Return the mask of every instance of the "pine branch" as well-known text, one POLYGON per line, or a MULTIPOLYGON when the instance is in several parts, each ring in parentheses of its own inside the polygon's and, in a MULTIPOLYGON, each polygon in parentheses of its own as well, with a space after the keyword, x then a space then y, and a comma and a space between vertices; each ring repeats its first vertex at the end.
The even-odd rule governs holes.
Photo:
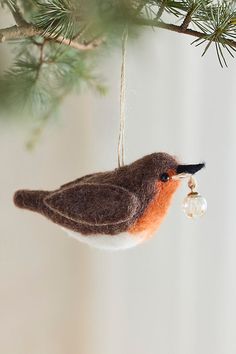
POLYGON ((14 17, 16 25, 6 28, 0 29, 0 42, 14 42, 17 52, 14 63, 0 80, 0 108, 17 109, 17 117, 20 110, 17 105, 23 109, 24 113, 28 111, 31 117, 35 112, 37 116, 41 118, 32 138, 36 141, 46 123, 63 99, 73 90, 86 84, 104 94, 104 87, 99 83, 93 70, 95 66, 94 61, 98 56, 98 50, 93 55, 95 47, 101 47, 105 40, 110 50, 119 43, 125 28, 129 28, 130 38, 137 38, 138 28, 149 27, 167 30, 189 36, 194 38, 193 44, 197 46, 204 45, 203 56, 213 44, 221 67, 227 66, 226 53, 233 57, 236 50, 236 0, 88 0, 0 0, 0 5, 8 7, 14 17))
POLYGON ((50 41, 66 45, 79 50, 85 51, 94 49, 104 42, 104 39, 102 38, 97 39, 87 44, 87 43, 82 44, 74 40, 67 39, 62 36, 52 37, 50 33, 45 32, 41 29, 29 24, 23 26, 13 26, 6 28, 0 30, 0 43, 11 40, 19 40, 36 36, 40 36, 50 41))
MULTIPOLYGON (((114 25, 117 21, 117 15, 119 24, 127 22, 140 26, 141 25, 156 27, 197 37, 198 42, 193 42, 198 45, 208 41, 209 46, 205 46, 207 50, 212 42, 217 43, 217 54, 222 51, 222 47, 232 54, 230 50, 236 47, 236 27, 232 21, 236 15, 233 2, 228 2, 225 0, 217 5, 209 0, 139 0, 133 9, 125 3, 124 8, 116 8, 112 14, 114 25), (179 18, 184 17, 182 25, 178 26, 172 23, 163 22, 161 18, 164 12, 173 14, 179 18), (188 27, 192 24, 197 26, 200 31, 188 27), (119 16, 124 16, 123 21, 119 16), (147 15, 145 17, 142 12, 147 15)), ((41 0, 36 0, 38 8, 38 14, 34 16, 35 24, 30 24, 26 22, 19 8, 16 4, 13 6, 7 3, 14 16, 18 26, 0 30, 0 42, 15 39, 20 39, 39 35, 48 40, 57 42, 79 50, 90 50, 95 48, 104 42, 104 36, 101 31, 99 39, 95 34, 95 40, 87 39, 83 39, 89 27, 85 20, 90 20, 87 15, 83 20, 81 13, 87 13, 79 7, 80 2, 64 0, 48 0, 44 2, 41 0)), ((119 6, 123 4, 118 2, 119 6)))
MULTIPOLYGON (((156 27, 161 29, 165 29, 174 32, 189 35, 195 37, 199 39, 207 39, 207 35, 205 33, 190 29, 191 28, 186 28, 186 22, 184 27, 183 25, 178 26, 174 24, 171 24, 154 20, 146 19, 138 19, 135 21, 137 25, 147 26, 156 27)), ((228 45, 236 48, 236 41, 228 39, 225 39, 224 42, 225 45, 228 45)), ((212 40, 213 42, 217 40, 218 39, 214 38, 212 40)))
POLYGON ((79 53, 72 48, 68 47, 67 49, 51 42, 43 41, 38 38, 28 42, 19 54, 13 66, 0 81, 0 108, 6 111, 12 111, 13 114, 19 116, 21 111, 22 115, 41 117, 40 121, 47 117, 51 116, 64 97, 68 95, 71 91, 80 89, 84 86, 95 88, 99 93, 104 93, 104 87, 100 84, 99 80, 93 72, 94 65, 91 59, 87 57, 86 53, 79 53))
MULTIPOLYGON (((52 41, 69 46, 75 49, 82 50, 90 50, 94 49, 104 42, 104 38, 98 38, 91 42, 83 44, 76 41, 65 38, 62 36, 52 37, 50 33, 46 33, 41 29, 29 24, 22 26, 13 26, 6 28, 0 30, 0 43, 11 40, 18 40, 32 37, 37 36, 41 36, 46 39, 52 41)), ((178 26, 173 24, 162 22, 157 20, 147 19, 140 18, 135 20, 136 25, 148 26, 155 27, 168 30, 170 31, 184 34, 199 38, 200 39, 208 39, 205 33, 194 30, 188 28, 189 24, 191 21, 191 16, 194 10, 191 10, 187 15, 183 21, 182 25, 178 26)), ((236 41, 229 39, 225 39, 223 44, 236 48, 236 41)), ((213 42, 217 40, 217 37, 212 39, 213 42)))
POLYGON ((68 7, 69 18, 66 17, 65 12, 65 4, 73 6, 69 1, 68 3, 63 0, 58 0, 59 4, 54 0, 53 0, 53 8, 46 4, 43 5, 39 0, 35 1, 39 9, 39 14, 35 17, 36 25, 28 23, 25 19, 17 3, 17 0, 3 0, 3 4, 7 6, 15 19, 16 25, 8 28, 0 29, 0 43, 11 40, 19 40, 36 36, 40 36, 45 39, 71 47, 78 50, 89 50, 94 49, 104 42, 104 38, 96 38, 87 42, 79 43, 78 40, 81 34, 81 31, 75 36, 72 28, 76 26, 69 23, 73 18, 77 19, 77 15, 74 14, 73 7, 70 10, 68 7), (57 13, 60 9, 59 5, 62 5, 62 18, 59 23, 57 13), (63 28, 65 20, 69 21, 66 25, 67 29, 66 33, 63 33, 63 28), (55 21, 55 15, 57 19, 54 26, 50 25, 55 21), (47 12, 49 8, 49 15, 47 12))

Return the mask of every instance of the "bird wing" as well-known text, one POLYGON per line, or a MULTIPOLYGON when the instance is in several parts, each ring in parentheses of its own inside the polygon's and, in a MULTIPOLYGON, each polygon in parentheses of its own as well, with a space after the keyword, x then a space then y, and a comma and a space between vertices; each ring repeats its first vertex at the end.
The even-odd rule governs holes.
POLYGON ((126 222, 132 218, 136 213, 140 206, 140 201, 135 195, 124 188, 119 186, 108 184, 85 183, 75 185, 52 193, 44 199, 44 203, 52 210, 62 215, 63 216, 79 223, 97 226, 108 225, 112 225, 126 222))
POLYGON ((83 176, 72 181, 66 183, 60 186, 62 187, 59 188, 63 188, 67 187, 66 188, 70 186, 74 185, 81 182, 81 181, 85 180, 90 177, 94 175, 95 174, 90 174, 83 176))

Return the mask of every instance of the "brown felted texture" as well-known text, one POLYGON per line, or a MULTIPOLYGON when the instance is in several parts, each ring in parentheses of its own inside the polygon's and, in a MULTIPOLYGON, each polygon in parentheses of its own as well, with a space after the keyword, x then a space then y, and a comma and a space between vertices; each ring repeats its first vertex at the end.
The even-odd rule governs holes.
POLYGON ((48 195, 51 192, 41 191, 35 191, 23 190, 19 190, 21 191, 17 191, 14 195, 14 202, 17 207, 25 209, 28 209, 32 211, 37 211, 41 210, 44 204, 44 197, 48 195))
POLYGON ((159 217, 160 213, 165 214, 171 197, 175 189, 164 189, 174 181, 165 182, 161 182, 160 177, 163 173, 170 171, 176 172, 178 165, 176 159, 165 153, 153 153, 138 160, 129 165, 107 172, 102 172, 88 175, 63 185, 57 190, 52 192, 36 191, 27 191, 25 190, 16 192, 14 200, 16 205, 20 207, 39 212, 55 223, 76 232, 86 235, 92 234, 93 235, 100 234, 115 235, 133 228, 135 234, 135 225, 146 216, 147 210, 152 210, 152 215, 151 219, 146 218, 144 223, 142 229, 149 229, 154 219, 159 217), (151 207, 155 199, 155 208, 150 209, 151 207))
POLYGON ((137 197, 132 193, 121 187, 108 184, 97 184, 93 183, 89 184, 83 184, 72 186, 60 191, 51 194, 43 200, 44 202, 49 208, 67 218, 79 223, 97 226, 116 224, 126 222, 133 217, 140 207, 140 203, 137 197))

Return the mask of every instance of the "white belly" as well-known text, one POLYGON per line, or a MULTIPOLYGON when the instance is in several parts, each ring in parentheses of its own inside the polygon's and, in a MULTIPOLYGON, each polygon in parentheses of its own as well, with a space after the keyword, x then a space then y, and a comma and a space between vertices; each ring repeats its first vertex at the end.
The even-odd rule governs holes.
POLYGON ((143 233, 137 234, 133 236, 128 233, 122 233, 118 235, 112 235, 114 236, 100 234, 102 235, 89 235, 85 236, 79 233, 63 228, 69 236, 74 238, 93 247, 105 250, 109 250, 112 251, 117 250, 121 250, 131 248, 139 244, 145 240, 145 234, 143 233))

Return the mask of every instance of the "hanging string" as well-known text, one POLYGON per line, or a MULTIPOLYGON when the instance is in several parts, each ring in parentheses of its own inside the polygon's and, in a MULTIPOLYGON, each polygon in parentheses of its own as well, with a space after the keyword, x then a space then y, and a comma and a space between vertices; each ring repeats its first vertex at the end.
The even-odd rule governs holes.
POLYGON ((125 27, 122 38, 122 61, 121 66, 120 87, 120 124, 119 128, 118 149, 118 167, 120 167, 124 166, 125 162, 125 72, 126 52, 126 48, 128 36, 128 29, 129 28, 125 27))

